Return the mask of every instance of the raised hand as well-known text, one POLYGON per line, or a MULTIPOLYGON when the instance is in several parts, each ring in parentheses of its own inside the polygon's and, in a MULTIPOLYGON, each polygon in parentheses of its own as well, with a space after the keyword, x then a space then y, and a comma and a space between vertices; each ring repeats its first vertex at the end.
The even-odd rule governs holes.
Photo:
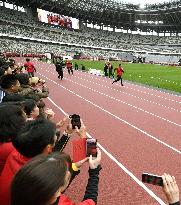
POLYGON ((91 154, 89 158, 89 163, 90 169, 95 169, 99 166, 97 165, 100 165, 101 159, 101 150, 100 152, 99 148, 97 148, 97 157, 95 158, 93 158, 91 154))
POLYGON ((163 192, 164 192, 166 197, 169 204, 171 204, 175 203, 179 201, 179 189, 175 179, 175 177, 165 173, 162 177, 163 181, 163 192))

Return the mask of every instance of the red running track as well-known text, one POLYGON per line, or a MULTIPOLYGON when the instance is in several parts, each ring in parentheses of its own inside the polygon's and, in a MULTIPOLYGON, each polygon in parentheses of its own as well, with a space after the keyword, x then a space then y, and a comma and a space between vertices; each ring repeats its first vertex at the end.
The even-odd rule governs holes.
MULTIPOLYGON (((68 114, 76 113, 80 114, 84 121, 90 135, 98 140, 103 149, 102 165, 103 169, 100 175, 100 179, 98 205, 108 205, 151 204, 165 204, 166 202, 160 187, 156 187, 151 185, 143 185, 140 180, 143 172, 153 173, 159 175, 163 174, 164 172, 172 174, 176 177, 178 184, 181 190, 180 164, 181 144, 180 140, 181 130, 181 97, 172 94, 161 92, 161 91, 125 82, 125 86, 121 87, 118 82, 111 86, 111 80, 101 77, 93 76, 90 74, 76 71, 73 76, 68 76, 67 71, 64 72, 65 78, 61 82, 57 77, 54 66, 49 64, 35 62, 40 77, 46 80, 47 85, 50 89, 50 98, 54 103, 49 100, 46 101, 48 107, 51 107, 56 113, 56 119, 63 117, 63 114, 57 106, 61 107, 68 114)), ((67 195, 77 202, 82 200, 87 181, 87 166, 82 168, 81 173, 73 182, 66 192, 67 195)), ((71 154, 71 142, 65 150, 71 154)))

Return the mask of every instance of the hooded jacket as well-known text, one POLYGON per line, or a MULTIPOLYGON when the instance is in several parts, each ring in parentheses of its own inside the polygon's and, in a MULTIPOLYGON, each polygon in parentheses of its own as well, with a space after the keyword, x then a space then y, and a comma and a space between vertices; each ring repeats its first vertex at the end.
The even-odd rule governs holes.
POLYGON ((1 175, 0 178, 0 205, 10 205, 10 188, 12 180, 15 175, 23 165, 27 163, 30 159, 23 156, 15 149, 9 154, 5 165, 1 175))

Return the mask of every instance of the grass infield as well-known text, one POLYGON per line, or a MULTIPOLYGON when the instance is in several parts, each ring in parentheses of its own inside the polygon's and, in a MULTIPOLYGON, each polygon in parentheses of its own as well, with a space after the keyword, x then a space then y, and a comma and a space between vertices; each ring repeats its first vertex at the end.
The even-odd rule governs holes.
MULTIPOLYGON (((125 72, 123 76, 123 79, 143 84, 154 87, 176 92, 181 93, 181 67, 167 66, 158 65, 150 64, 137 64, 116 62, 114 61, 112 64, 114 68, 118 67, 119 63, 121 63, 123 68, 125 72)), ((82 63, 86 68, 87 71, 89 68, 100 69, 98 70, 103 70, 105 62, 106 61, 95 61, 80 60, 76 60, 72 61, 74 62, 76 61, 79 66, 80 69, 82 63)))

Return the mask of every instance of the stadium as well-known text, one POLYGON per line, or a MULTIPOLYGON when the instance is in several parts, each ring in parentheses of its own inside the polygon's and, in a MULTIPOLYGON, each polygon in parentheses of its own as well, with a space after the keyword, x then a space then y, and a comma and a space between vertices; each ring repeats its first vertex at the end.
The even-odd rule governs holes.
MULTIPOLYGON (((166 204, 179 205, 179 189, 181 185, 180 169, 181 165, 181 144, 180 140, 181 128, 181 16, 181 0, 164 1, 104 0, 8 0, 0 2, 0 127, 0 157, 0 205, 35 205, 34 198, 38 205, 52 204, 57 205, 71 204, 94 205, 119 205, 142 204, 147 205, 166 204), (50 143, 36 155, 22 154, 23 147, 29 146, 30 140, 22 146, 16 145, 24 140, 13 140, 14 135, 18 139, 27 127, 36 127, 27 129, 23 136, 30 132, 29 137, 36 135, 32 130, 45 135, 54 129, 52 123, 56 126, 56 133, 59 133, 59 146, 54 142, 50 150, 50 143), (3 132, 7 132, 5 120, 10 118, 4 114, 9 105, 20 107, 27 116, 27 122, 20 127, 20 122, 16 130, 8 136, 4 137, 3 132), (47 161, 50 165, 36 173, 42 173, 46 180, 30 177, 33 171, 22 180, 16 181, 16 178, 21 177, 21 170, 30 168, 41 153, 53 155, 56 150, 61 151, 61 157, 47 157, 47 161), (87 148, 77 143, 88 143, 84 138, 92 138, 97 140, 97 146, 102 154, 100 163, 100 155, 98 150, 97 157, 84 163, 82 155, 86 156, 87 148), (51 161, 60 160, 66 166, 64 182, 60 171, 61 185, 53 194, 50 187, 55 185, 53 181, 58 175, 51 170, 51 161), (8 167, 17 156, 23 158, 23 166, 16 166, 16 171, 9 171, 8 167), (71 179, 68 188, 63 188, 67 179, 67 174, 71 164, 74 172, 81 171, 71 179), (150 179, 145 183, 142 173, 159 176, 150 179), (73 161, 67 160, 62 151, 70 155, 73 161), (72 119, 73 114, 78 117, 78 126, 72 119), (39 124, 42 118, 46 121, 43 129, 39 124), (49 200, 59 191, 56 201, 49 200), (39 115, 35 116, 35 107, 39 110, 39 115), (43 201, 37 197, 38 193, 42 194, 43 201), (11 179, 7 177, 8 173, 13 173, 11 179), (164 172, 172 176, 165 175, 161 178, 164 172), (64 117, 70 115, 70 120, 64 117), (22 201, 17 198, 22 195, 22 201), (39 186, 34 183, 37 179, 39 186), (26 189, 29 185, 32 189, 26 189), (64 142, 64 137, 68 138, 64 142), (161 184, 156 180, 161 180, 161 184), (49 185, 47 181, 52 181, 49 185)), ((42 166, 38 165, 33 169, 35 170, 42 166)), ((14 127, 8 124, 10 130, 14 127)))

